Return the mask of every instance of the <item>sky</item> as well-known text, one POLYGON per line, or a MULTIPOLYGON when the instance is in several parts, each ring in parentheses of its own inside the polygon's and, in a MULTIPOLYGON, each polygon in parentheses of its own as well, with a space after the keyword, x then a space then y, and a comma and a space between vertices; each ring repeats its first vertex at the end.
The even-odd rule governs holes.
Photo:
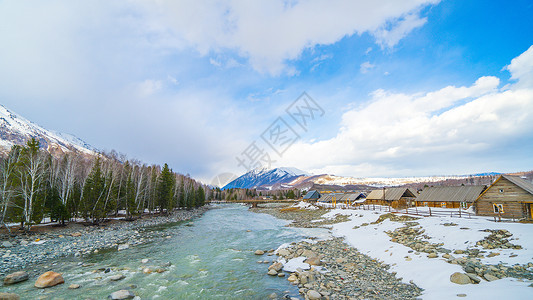
POLYGON ((254 167, 295 167, 312 173, 359 177, 398 177, 524 171, 533 169, 533 7, 532 1, 378 0, 374 1, 278 0, 238 1, 119 1, 97 0, 0 1, 0 103, 45 128, 73 134, 101 150, 114 150, 149 164, 168 163, 174 171, 190 175, 209 184, 217 174, 229 172, 239 175, 254 167))

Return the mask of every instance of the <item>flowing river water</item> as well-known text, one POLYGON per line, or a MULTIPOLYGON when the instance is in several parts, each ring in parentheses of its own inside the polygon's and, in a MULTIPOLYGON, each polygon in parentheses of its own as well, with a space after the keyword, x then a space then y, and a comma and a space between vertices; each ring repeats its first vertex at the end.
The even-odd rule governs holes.
POLYGON ((53 270, 64 274, 65 284, 42 290, 33 287, 34 280, 3 288, 3 291, 17 293, 24 299, 104 299, 113 292, 128 288, 143 299, 267 299, 273 292, 280 298, 286 295, 298 297, 298 290, 285 279, 266 275, 268 264, 257 263, 258 260, 275 261, 276 256, 258 256, 253 254, 256 249, 274 249, 283 243, 288 243, 312 236, 319 237, 327 237, 327 229, 306 229, 286 227, 287 221, 277 219, 267 214, 259 214, 248 211, 247 207, 236 204, 220 205, 194 220, 150 228, 162 233, 165 238, 121 251, 110 250, 82 258, 65 258, 54 265, 50 262, 39 271, 53 270), (142 270, 146 267, 158 268, 166 262, 172 263, 165 273, 144 274, 142 270), (124 279, 117 281, 110 281, 108 277, 119 274, 125 275, 124 279), (78 284, 82 286, 78 289, 68 289, 69 284, 78 284), (100 268, 110 268, 111 272, 93 271, 100 268), (141 263, 144 258, 150 260, 145 264, 141 263))

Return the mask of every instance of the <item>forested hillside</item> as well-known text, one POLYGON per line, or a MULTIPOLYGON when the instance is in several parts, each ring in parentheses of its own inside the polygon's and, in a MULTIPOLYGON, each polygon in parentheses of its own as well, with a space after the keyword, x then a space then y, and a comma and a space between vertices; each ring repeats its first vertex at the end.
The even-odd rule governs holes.
POLYGON ((39 141, 32 139, 23 146, 15 145, 7 155, 0 159, 0 224, 5 225, 12 222, 20 223, 21 228, 29 230, 32 225, 40 223, 47 216, 53 221, 65 222, 74 218, 81 218, 94 224, 99 224, 107 217, 115 215, 125 210, 126 218, 130 219, 143 213, 152 212, 165 213, 176 208, 191 208, 204 205, 206 197, 205 186, 187 176, 173 172, 166 163, 163 167, 155 165, 147 165, 135 160, 129 160, 124 156, 114 152, 92 156, 76 152, 70 152, 53 155, 40 148, 39 141))

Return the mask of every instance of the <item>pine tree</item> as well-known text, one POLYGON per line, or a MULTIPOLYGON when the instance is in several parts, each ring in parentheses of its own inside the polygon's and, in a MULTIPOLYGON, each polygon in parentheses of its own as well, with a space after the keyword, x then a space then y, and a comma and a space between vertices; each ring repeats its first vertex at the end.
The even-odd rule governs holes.
POLYGON ((97 224, 105 217, 106 213, 104 209, 104 204, 103 197, 105 193, 105 179, 102 175, 100 157, 98 157, 87 179, 83 188, 83 214, 86 219, 92 219, 93 224, 97 224))
POLYGON ((169 169, 168 164, 165 163, 158 180, 157 189, 156 196, 157 194, 157 202, 161 213, 165 209, 169 210, 169 206, 171 202, 174 184, 174 177, 169 169))
POLYGON ((196 193, 196 201, 195 205, 196 207, 200 207, 204 205, 205 205, 205 194, 204 190, 200 184, 199 186, 196 193))

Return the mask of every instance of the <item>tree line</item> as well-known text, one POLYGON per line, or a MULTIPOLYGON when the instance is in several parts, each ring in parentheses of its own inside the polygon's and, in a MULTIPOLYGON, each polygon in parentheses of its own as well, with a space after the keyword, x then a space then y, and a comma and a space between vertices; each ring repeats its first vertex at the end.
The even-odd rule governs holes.
POLYGON ((31 139, 23 146, 17 145, 13 146, 7 156, 0 159, 0 224, 7 227, 6 223, 19 222, 22 229, 29 230, 32 225, 40 223, 46 217, 63 224, 75 218, 82 218, 94 224, 98 224, 108 217, 124 211, 128 220, 145 213, 165 213, 177 208, 193 208, 205 205, 207 187, 186 175, 175 173, 165 163, 163 167, 156 165, 147 165, 135 160, 129 160, 123 155, 119 155, 115 152, 103 153, 96 156, 73 152, 52 155, 47 151, 40 148, 39 140, 31 139))
POLYGON ((273 200, 294 199, 298 199, 304 194, 298 189, 273 190, 269 191, 258 191, 255 189, 240 188, 222 189, 217 187, 211 190, 210 189, 209 199, 217 200, 236 201, 242 200, 253 199, 259 197, 270 196, 273 200))

